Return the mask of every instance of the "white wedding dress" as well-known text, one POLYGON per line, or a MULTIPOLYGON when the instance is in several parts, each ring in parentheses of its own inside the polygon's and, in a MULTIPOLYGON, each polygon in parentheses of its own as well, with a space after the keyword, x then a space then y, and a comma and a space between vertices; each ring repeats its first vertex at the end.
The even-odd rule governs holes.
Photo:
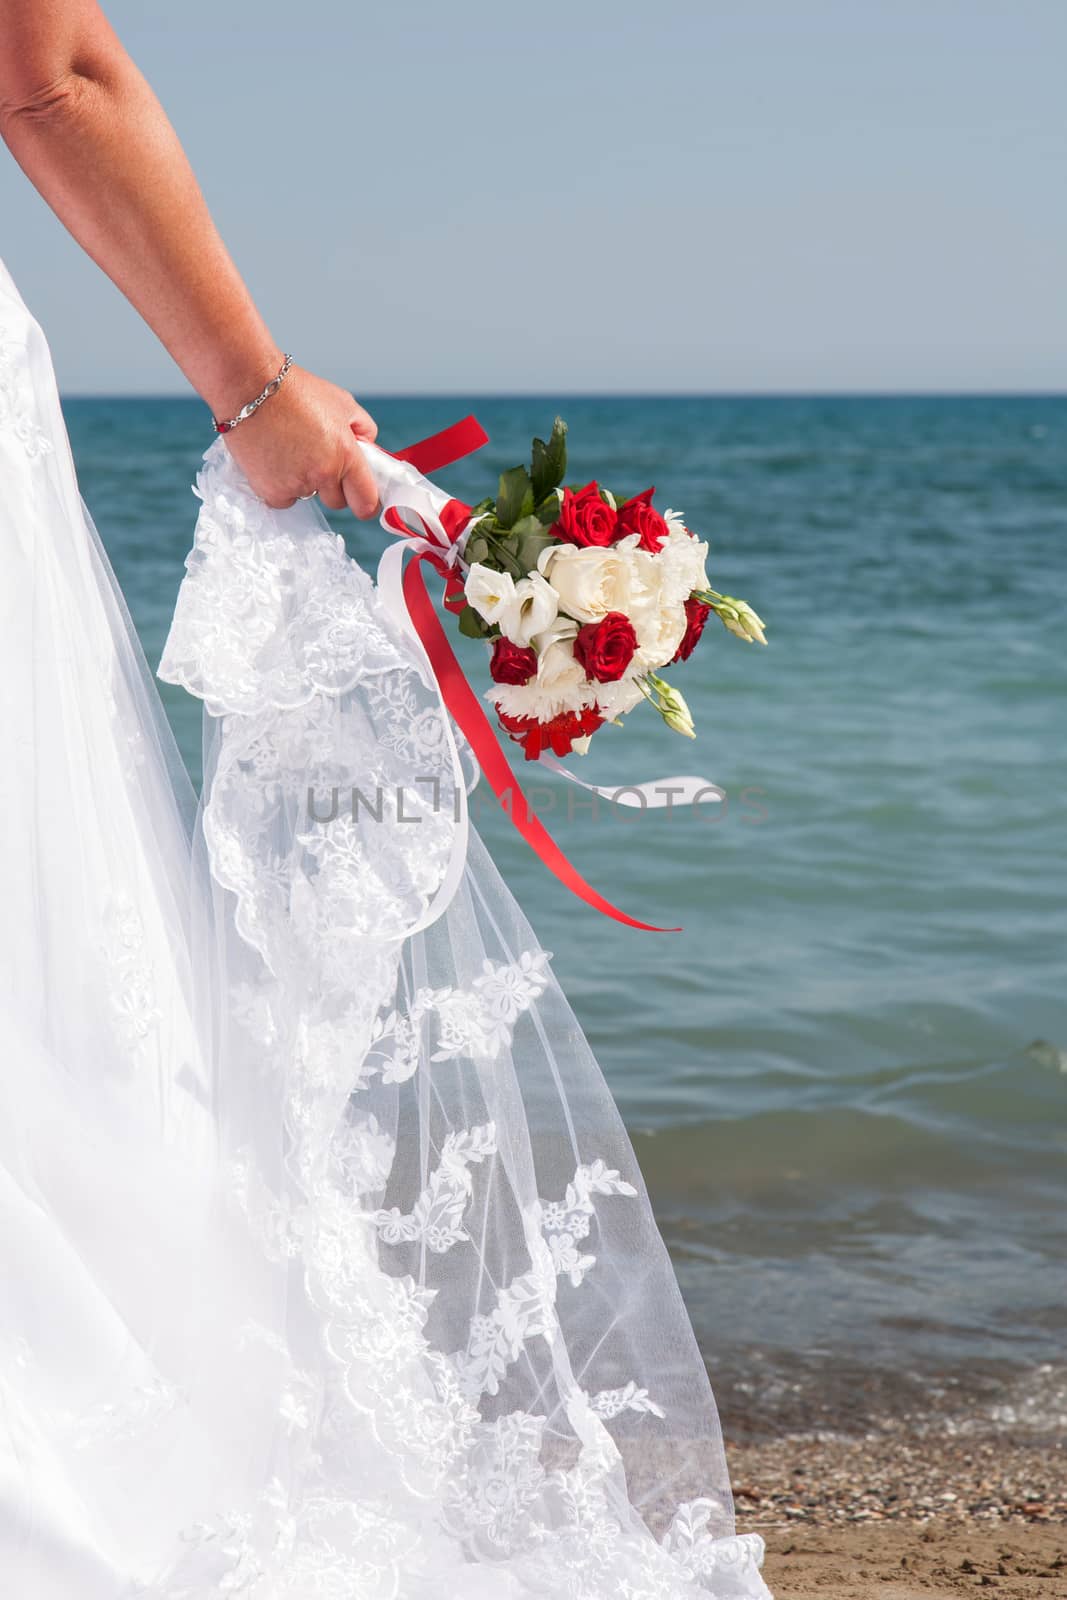
POLYGON ((721 1437, 707 1376, 621 1120, 549 963, 473 832, 460 885, 444 910, 438 895, 461 828, 452 754, 431 677, 371 583, 310 503, 275 514, 254 498, 219 442, 206 454, 195 542, 160 672, 204 700, 206 778, 199 812, 108 564, 78 492, 45 340, 0 266, 0 697, 3 915, 0 919, 0 1588, 18 1600, 462 1600, 699 1600, 765 1596, 758 1536, 736 1536, 721 1437))

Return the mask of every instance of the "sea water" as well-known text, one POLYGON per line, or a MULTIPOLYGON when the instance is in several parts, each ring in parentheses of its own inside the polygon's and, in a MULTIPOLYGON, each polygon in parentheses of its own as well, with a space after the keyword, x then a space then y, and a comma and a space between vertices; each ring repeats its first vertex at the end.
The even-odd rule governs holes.
MULTIPOLYGON (((670 674, 695 712, 697 743, 672 735, 647 707, 597 736, 582 775, 613 784, 695 771, 722 787, 726 801, 698 812, 621 813, 538 773, 535 782, 545 821, 587 878, 636 916, 684 928, 681 934, 634 933, 585 908, 547 874, 488 799, 479 801, 479 825, 544 943, 590 1037, 628 1124, 732 1431, 861 1425, 885 1416, 949 1414, 955 1427, 990 1425, 1067 1433, 1067 1183, 1067 883, 1064 868, 1067 774, 1067 400, 1055 398, 534 398, 369 400, 385 445, 396 448, 474 409, 493 437, 486 451, 440 476, 462 498, 479 499, 561 411, 570 424, 572 480, 595 476, 623 495, 650 486, 709 541, 712 585, 750 600, 767 622, 768 649, 742 644, 712 620, 697 655, 670 674)), ((196 516, 189 486, 208 436, 203 408, 191 400, 74 400, 65 406, 82 484, 153 666, 157 662, 196 516)), ((199 706, 169 688, 163 694, 191 771, 199 754, 199 706)), ((372 568, 385 536, 378 527, 335 518, 356 557, 372 568)), ((468 671, 488 683, 479 646, 463 646, 468 671)))

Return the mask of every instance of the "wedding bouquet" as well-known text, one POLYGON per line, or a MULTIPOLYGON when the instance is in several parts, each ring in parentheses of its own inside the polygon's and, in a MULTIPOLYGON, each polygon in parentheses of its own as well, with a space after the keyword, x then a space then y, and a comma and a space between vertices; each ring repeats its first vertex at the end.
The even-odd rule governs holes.
POLYGON ((580 487, 566 486, 566 424, 557 417, 549 442, 534 438, 530 469, 520 465, 500 475, 498 495, 474 505, 462 552, 462 595, 454 605, 463 634, 491 641, 491 701, 504 728, 532 761, 544 753, 586 753, 593 732, 648 700, 673 730, 694 738, 693 721, 682 694, 661 675, 665 667, 687 660, 701 640, 707 618, 714 612, 730 632, 747 641, 765 643, 762 620, 747 603, 711 589, 706 571, 708 546, 689 529, 679 511, 655 509, 653 488, 624 499, 594 481, 580 487))

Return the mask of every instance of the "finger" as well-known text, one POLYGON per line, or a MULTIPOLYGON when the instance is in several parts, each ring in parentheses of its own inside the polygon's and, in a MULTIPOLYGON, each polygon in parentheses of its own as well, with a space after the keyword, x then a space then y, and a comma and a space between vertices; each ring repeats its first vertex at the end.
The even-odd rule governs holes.
POLYGON ((285 496, 278 494, 266 494, 262 496, 265 503, 269 508, 277 510, 287 509, 293 506, 296 502, 296 496, 285 496))
POLYGON ((350 425, 357 437, 366 439, 372 442, 376 440, 378 432, 378 427, 372 416, 363 408, 357 404, 355 408, 355 412, 350 425))
POLYGON ((352 454, 342 480, 345 501, 356 517, 364 519, 375 516, 379 508, 378 490, 371 471, 361 452, 357 449, 352 454))
POLYGON ((345 509, 347 503, 345 493, 340 480, 330 483, 325 483, 319 486, 318 495, 324 505, 334 511, 340 511, 345 509))

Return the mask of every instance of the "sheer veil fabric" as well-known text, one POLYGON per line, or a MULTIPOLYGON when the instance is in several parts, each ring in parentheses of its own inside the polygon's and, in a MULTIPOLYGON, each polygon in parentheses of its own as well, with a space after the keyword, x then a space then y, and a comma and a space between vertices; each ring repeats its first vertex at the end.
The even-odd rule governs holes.
POLYGON ((0 1338, 0 1565, 20 1599, 265 1600, 683 1600, 764 1596, 759 1537, 736 1535, 719 1423, 702 1361, 622 1121, 550 964, 472 829, 459 889, 443 909, 437 896, 456 845, 462 799, 440 703, 420 653, 312 504, 273 513, 254 498, 220 442, 209 449, 197 484, 202 506, 160 673, 204 701, 205 785, 197 810, 126 612, 78 492, 44 340, 0 267, 0 503, 4 841, 8 912, 0 924, 0 1212, 6 1283, 0 1338))

